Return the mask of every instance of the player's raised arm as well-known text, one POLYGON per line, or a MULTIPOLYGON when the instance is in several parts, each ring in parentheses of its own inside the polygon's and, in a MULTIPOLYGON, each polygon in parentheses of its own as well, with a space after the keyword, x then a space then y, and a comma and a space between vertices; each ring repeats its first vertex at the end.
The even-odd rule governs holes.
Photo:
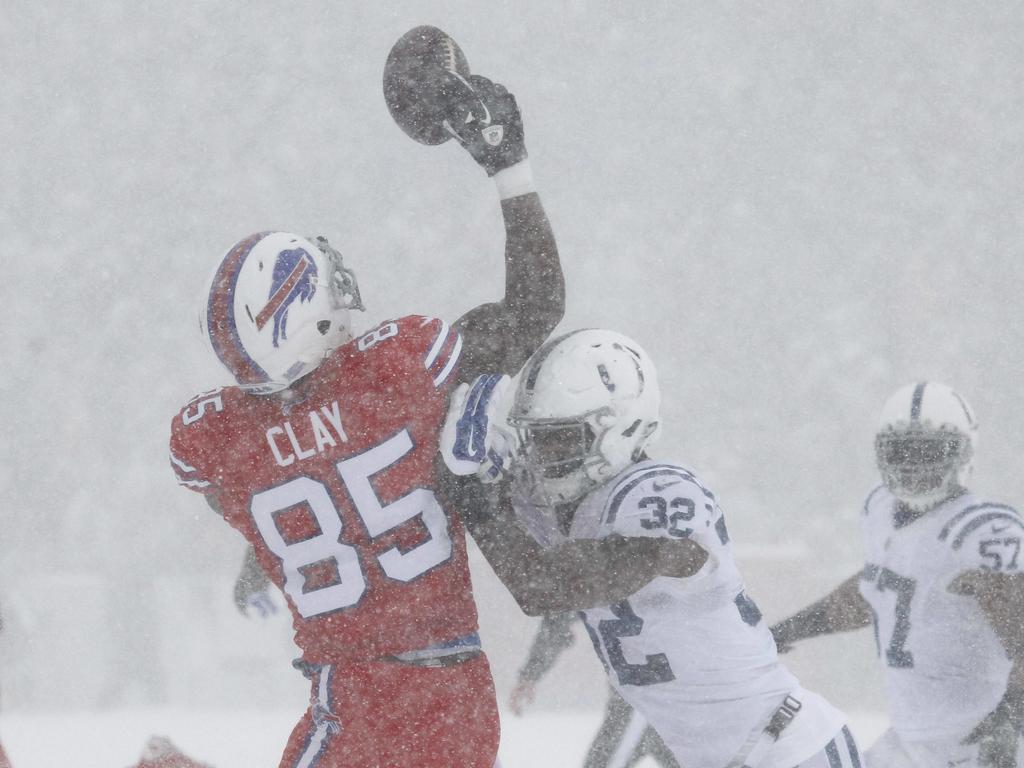
POLYGON ((474 94, 466 121, 450 132, 495 181, 500 198, 506 233, 505 262, 505 292, 502 300, 476 307, 456 322, 464 342, 458 377, 460 381, 470 381, 483 373, 496 372, 514 374, 543 342, 563 317, 565 302, 565 286, 554 235, 534 184, 525 146, 521 115, 514 96, 503 87, 482 77, 472 76, 468 78, 474 94))
POLYGON ((465 55, 452 37, 436 27, 425 25, 410 30, 392 46, 384 69, 383 86, 385 102, 396 123, 409 136, 422 144, 437 145, 455 138, 496 182, 506 228, 506 279, 503 299, 474 308, 456 323, 463 345, 457 381, 467 382, 484 373, 515 373, 558 323, 564 311, 564 281, 550 224, 535 190, 525 144, 522 118, 515 98, 505 87, 472 73, 465 55))
POLYGON ((790 617, 772 626, 771 630, 780 652, 790 651, 794 643, 806 638, 855 630, 870 625, 872 620, 870 607, 861 595, 858 586, 861 575, 860 571, 846 580, 825 597, 790 617))

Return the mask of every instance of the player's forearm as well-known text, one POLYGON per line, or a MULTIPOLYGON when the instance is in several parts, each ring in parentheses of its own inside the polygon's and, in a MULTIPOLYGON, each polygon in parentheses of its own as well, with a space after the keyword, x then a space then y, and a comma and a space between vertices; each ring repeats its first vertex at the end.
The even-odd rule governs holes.
POLYGON ((1017 680, 1017 687, 1024 689, 1024 573, 1011 572, 971 571, 960 575, 949 587, 951 592, 975 597, 990 626, 1000 640, 1008 655, 1015 663, 1010 684, 1017 680))
MULTIPOLYGON (((542 551, 538 557, 525 564, 526 581, 529 586, 544 585, 542 589, 530 589, 529 602, 533 609, 545 612, 559 610, 578 610, 617 603, 629 597, 660 575, 686 576, 700 568, 692 564, 684 574, 677 564, 672 567, 672 574, 665 574, 664 545, 678 543, 646 538, 625 538, 614 535, 598 540, 573 540, 554 549, 542 551)), ((691 562, 702 564, 706 556, 696 555, 691 562)))
POLYGON ((563 651, 572 646, 574 639, 571 629, 571 625, 576 616, 570 612, 550 613, 543 617, 541 625, 528 653, 527 659, 518 675, 518 680, 536 683, 550 670, 563 651))
POLYGON ((539 197, 535 192, 503 200, 501 204, 506 230, 505 264, 506 268, 505 293, 503 304, 512 319, 523 348, 531 351, 540 345, 562 318, 565 308, 565 284, 554 234, 539 197))
POLYGON ((506 232, 505 269, 505 291, 501 300, 476 307, 458 320, 456 326, 463 337, 464 343, 457 379, 467 383, 483 373, 503 373, 514 375, 544 341, 561 319, 565 308, 564 278, 553 233, 538 195, 530 192, 501 200, 506 232))
POLYGON ((780 646, 789 644, 806 638, 854 630, 870 625, 872 619, 870 608, 858 591, 859 574, 851 577, 826 597, 772 627, 773 635, 780 646))
POLYGON ((502 534, 494 535, 494 523, 490 523, 490 545, 481 547, 498 576, 509 589, 524 612, 533 615, 562 611, 578 610, 616 603, 629 597, 662 573, 662 542, 656 539, 629 539, 613 536, 598 540, 575 540, 553 549, 543 549, 526 536, 513 547, 493 544, 497 538, 507 538, 502 534))

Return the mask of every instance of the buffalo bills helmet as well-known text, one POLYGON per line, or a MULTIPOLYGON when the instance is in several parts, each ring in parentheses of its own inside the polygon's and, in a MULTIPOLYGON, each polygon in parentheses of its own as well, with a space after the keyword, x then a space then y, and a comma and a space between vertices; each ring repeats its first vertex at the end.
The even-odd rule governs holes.
POLYGON ((972 410, 963 397, 946 385, 934 382, 922 382, 903 386, 888 399, 883 408, 875 441, 876 460, 884 485, 901 501, 916 510, 927 510, 953 495, 965 487, 971 471, 978 440, 977 422, 972 410))
POLYGON ((231 248, 213 273, 201 318, 201 326, 216 355, 240 385, 254 392, 277 392, 316 368, 332 350, 352 338, 349 310, 363 309, 354 273, 343 264, 342 256, 321 237, 312 240, 285 232, 260 232, 244 239, 231 248))
POLYGON ((549 505, 573 501, 638 460, 659 431, 660 394, 654 365, 640 346, 623 335, 607 330, 578 330, 548 342, 530 358, 522 370, 508 420, 516 430, 518 447, 514 473, 519 493, 536 502, 549 505))

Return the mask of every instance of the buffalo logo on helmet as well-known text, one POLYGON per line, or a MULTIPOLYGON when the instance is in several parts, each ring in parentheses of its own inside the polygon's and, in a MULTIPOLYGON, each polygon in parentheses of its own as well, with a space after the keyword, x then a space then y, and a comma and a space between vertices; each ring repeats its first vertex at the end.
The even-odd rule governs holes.
POLYGON ((282 251, 278 254, 272 273, 272 280, 267 303, 255 318, 257 330, 261 331, 272 318, 273 322, 273 346, 278 348, 280 339, 287 339, 287 315, 289 307, 297 300, 304 302, 311 300, 316 291, 317 268, 313 260, 303 248, 282 251))

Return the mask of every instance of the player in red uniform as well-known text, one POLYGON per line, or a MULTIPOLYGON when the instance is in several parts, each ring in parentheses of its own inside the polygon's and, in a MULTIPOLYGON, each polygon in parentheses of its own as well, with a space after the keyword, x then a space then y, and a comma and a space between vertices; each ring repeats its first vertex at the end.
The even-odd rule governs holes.
POLYGON ((474 80, 481 109, 470 107, 456 137, 497 183, 506 230, 504 299, 475 308, 452 325, 437 317, 411 316, 387 322, 352 340, 348 310, 362 307, 354 276, 328 242, 277 232, 255 234, 234 246, 219 265, 210 290, 204 323, 214 350, 239 384, 195 397, 172 421, 171 460, 181 484, 207 495, 212 506, 252 544, 257 562, 286 596, 302 658, 296 662, 312 682, 311 706, 295 729, 280 763, 282 767, 456 766, 492 768, 497 751, 498 719, 490 668, 480 648, 462 522, 434 496, 434 466, 450 388, 487 370, 516 371, 556 325, 564 308, 564 285, 553 234, 532 183, 518 109, 512 95, 483 79, 474 80), (504 123, 503 137, 496 146, 483 138, 483 128, 504 123))

